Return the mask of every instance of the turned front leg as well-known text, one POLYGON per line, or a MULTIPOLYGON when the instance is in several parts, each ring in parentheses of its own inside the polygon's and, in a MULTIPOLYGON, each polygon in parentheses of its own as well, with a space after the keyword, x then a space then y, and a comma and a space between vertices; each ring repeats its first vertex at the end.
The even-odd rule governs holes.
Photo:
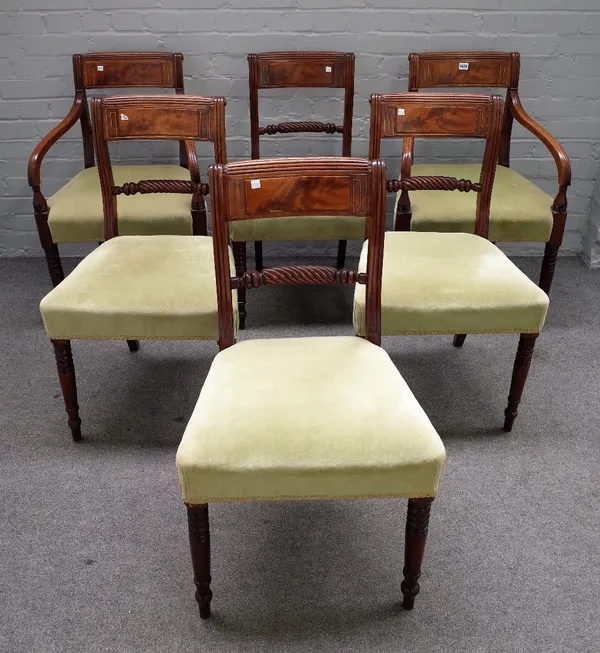
POLYGON ((210 603, 212 599, 210 568, 210 538, 208 504, 187 505, 188 523, 190 546, 196 589, 195 597, 198 603, 201 619, 208 619, 211 614, 210 603))
POLYGON ((81 421, 78 410, 76 382, 74 366, 72 355, 71 345, 69 340, 54 340, 53 338, 52 342, 54 349, 58 373, 66 411, 68 415, 68 424, 74 441, 81 441, 81 421))
POLYGON ((427 536, 430 511, 433 498, 414 498, 408 500, 405 547, 405 558, 403 571, 404 579, 401 585, 403 596, 403 608, 407 610, 413 610, 415 598, 420 590, 419 579, 421 575, 421 568, 427 536))

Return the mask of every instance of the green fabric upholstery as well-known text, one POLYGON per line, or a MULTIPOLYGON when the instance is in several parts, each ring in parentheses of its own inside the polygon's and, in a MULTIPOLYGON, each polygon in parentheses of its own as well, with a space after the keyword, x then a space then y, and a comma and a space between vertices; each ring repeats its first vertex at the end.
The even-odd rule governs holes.
MULTIPOLYGON (((218 339, 217 301, 212 238, 205 236, 120 236, 105 242, 90 254, 55 288, 41 301, 40 308, 48 337, 57 339, 218 339)), ((237 329, 237 291, 233 291, 233 304, 237 329)), ((230 264, 233 271, 233 257, 230 251, 230 264)))
MULTIPOLYGON (((104 240, 103 208, 100 183, 96 167, 86 169, 79 173, 48 200, 49 212, 48 223, 55 243, 76 242, 98 242, 104 240)), ((117 197, 119 235, 156 235, 161 234, 190 235, 192 231, 191 210, 191 194, 153 194, 129 196, 121 195, 117 197)), ((127 165, 113 167, 113 176, 116 185, 150 179, 190 179, 189 170, 176 165, 127 165)))
POLYGON ((314 498, 403 497, 435 496, 445 458, 444 446, 428 418, 384 350, 363 339, 349 336, 258 340, 243 341, 219 353, 214 360, 177 452, 177 467, 184 501, 189 504, 217 501, 314 498))
MULTIPOLYGON (((382 335, 481 333, 538 333, 543 326, 549 303, 548 296, 510 261, 494 244, 474 234, 451 233, 387 232, 385 236, 382 287, 382 335)), ((354 325, 357 335, 365 334, 365 285, 357 285, 355 290, 354 309, 354 325)), ((367 264, 367 243, 364 243, 358 270, 365 273, 367 264)))
POLYGON ((365 234, 365 220, 350 216, 346 217, 332 216, 287 217, 252 220, 242 220, 231 222, 230 227, 231 240, 244 242, 255 241, 289 241, 312 240, 364 240, 365 234))
MULTIPOLYGON (((545 242, 549 240, 553 224, 551 209, 553 198, 514 170, 501 166, 497 166, 491 201, 489 239, 495 242, 545 242)), ((409 193, 412 209, 411 229, 415 231, 456 232, 472 233, 474 229, 477 192, 413 191, 409 193)), ((432 175, 442 175, 479 181, 481 164, 432 164, 428 165, 413 165, 411 176, 432 175)))

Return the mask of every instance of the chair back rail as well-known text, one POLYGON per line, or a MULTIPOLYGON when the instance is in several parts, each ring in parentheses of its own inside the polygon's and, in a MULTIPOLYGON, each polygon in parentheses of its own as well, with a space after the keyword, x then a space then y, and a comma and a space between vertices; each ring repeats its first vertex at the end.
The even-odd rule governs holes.
POLYGON ((103 201, 105 240, 118 235, 118 220, 116 196, 153 193, 193 193, 192 210, 202 213, 204 224, 193 232, 206 234, 207 228, 203 196, 208 194, 208 185, 201 182, 197 157, 194 141, 212 142, 214 149, 215 163, 226 163, 225 124, 225 99, 186 95, 140 95, 136 96, 115 96, 92 99, 92 116, 94 127, 94 136, 103 201), (108 143, 121 140, 176 140, 184 143, 190 167, 191 181, 179 180, 135 180, 116 187, 114 181, 108 143))
POLYGON ((313 133, 342 134, 342 156, 351 156, 355 56, 351 53, 317 51, 311 52, 267 52, 248 55, 249 74, 251 145, 251 156, 254 160, 260 157, 259 136, 264 135, 291 133, 313 133), (310 88, 341 88, 345 89, 344 100, 344 114, 343 125, 313 121, 287 122, 261 127, 259 123, 259 110, 258 93, 259 89, 293 88, 310 88))
POLYGON ((502 97, 496 95, 424 93, 410 93, 371 95, 371 112, 369 158, 379 158, 382 138, 404 138, 404 147, 401 180, 389 180, 387 186, 388 192, 402 192, 400 202, 409 203, 408 190, 458 190, 464 192, 472 191, 478 192, 476 214, 475 233, 486 238, 489 230, 489 214, 493 182, 498 157, 503 107, 502 97), (438 176, 410 177, 413 137, 478 138, 486 140, 480 179, 476 181, 438 176), (410 138, 410 149, 406 150, 406 141, 410 138))
POLYGON ((334 284, 367 283, 367 339, 380 345, 381 331, 381 281, 385 224, 385 166, 383 162, 347 157, 302 157, 242 161, 229 164, 211 166, 209 173, 213 210, 213 230, 219 314, 219 342, 221 349, 231 346, 234 342, 231 288, 249 288, 267 284, 334 284), (366 219, 369 243, 368 264, 366 275, 325 266, 303 265, 270 268, 255 272, 246 272, 240 277, 232 277, 229 266, 229 223, 236 220, 283 218, 291 220, 305 215, 327 216, 339 215, 366 219))
POLYGON ((517 89, 519 81, 520 65, 520 55, 516 52, 441 52, 413 53, 409 54, 409 76, 408 91, 416 91, 423 89, 463 87, 503 88, 507 89, 512 88, 517 89))

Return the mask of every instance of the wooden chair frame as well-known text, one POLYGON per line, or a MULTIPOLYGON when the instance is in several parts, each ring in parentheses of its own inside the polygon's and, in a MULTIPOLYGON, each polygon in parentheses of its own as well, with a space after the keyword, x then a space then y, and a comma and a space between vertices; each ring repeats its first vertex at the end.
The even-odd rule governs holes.
MULTIPOLYGON (((474 191, 478 193, 476 212, 475 234, 488 239, 491 196, 494 176, 503 137, 502 122, 504 113, 502 97, 495 95, 461 94, 453 93, 449 102, 449 93, 410 93, 371 95, 371 111, 369 157, 379 158, 382 138, 404 138, 401 180, 387 181, 387 191, 395 193, 402 192, 398 204, 403 207, 401 215, 405 215, 406 206, 410 207, 408 190, 457 190, 461 192, 474 191), (486 143, 479 182, 442 176, 420 177, 410 177, 414 137, 486 138, 486 143)), ((514 423, 529 369, 536 340, 539 334, 523 333, 520 338, 514 365, 508 403, 505 413, 504 431, 510 431, 514 423)), ((461 347, 467 334, 457 334, 454 338, 454 346, 461 347)))
MULTIPOLYGON (((267 284, 343 284, 366 283, 367 339, 380 346, 381 334, 381 282, 385 225, 385 164, 381 161, 368 161, 360 159, 320 157, 316 158, 291 158, 236 162, 226 166, 218 165, 212 166, 209 173, 213 202, 213 239, 216 268, 219 315, 220 349, 234 345, 232 288, 252 288, 267 284), (229 265, 229 221, 248 219, 267 219, 284 215, 292 219, 298 215, 351 215, 366 219, 369 238, 369 254, 366 274, 359 274, 354 271, 325 266, 303 265, 271 268, 248 272, 232 277, 229 265)), ((406 525, 404 576, 401 586, 404 609, 412 609, 417 594, 431 506, 433 498, 409 498, 406 525)), ((197 602, 202 620, 210 617, 212 597, 210 563, 210 537, 208 504, 187 504, 189 535, 197 602)))
MULTIPOLYGON (((514 119, 543 143, 554 159, 557 167, 558 190, 552 205, 553 226, 550 238, 546 243, 539 280, 539 287, 549 295, 554 273, 558 251, 562 242, 567 216, 567 189, 571 182, 571 165, 565 150, 554 137, 531 117, 522 106, 518 90, 520 71, 520 54, 516 52, 497 52, 466 51, 462 52, 442 52, 410 53, 409 58, 409 91, 414 92, 424 89, 447 88, 506 88, 506 96, 498 160, 499 165, 510 168, 510 148, 512 128, 514 119)), ((398 204, 395 220, 395 229, 409 230, 411 218, 410 201, 398 204)), ((404 140, 402 155, 402 177, 410 175, 413 151, 413 140, 409 137, 404 140)))
MULTIPOLYGON (((225 99, 186 95, 140 95, 136 96, 116 96, 92 99, 92 117, 95 149, 97 156, 104 211, 104 231, 105 241, 118 236, 118 218, 116 197, 121 194, 128 195, 154 193, 185 193, 193 195, 192 203, 200 214, 199 207, 204 205, 204 196, 209 194, 208 184, 201 182, 194 140, 214 143, 215 161, 221 164, 226 163, 225 122, 225 99), (119 140, 177 140, 184 144, 187 159, 190 164, 192 180, 139 180, 125 183, 120 186, 114 184, 108 142, 119 140), (120 118, 123 114, 127 116, 127 120, 120 118)), ((72 436, 75 441, 81 440, 81 422, 78 405, 75 373, 70 340, 52 339, 60 381, 72 436)), ((135 352, 139 346, 138 340, 127 340, 130 350, 135 352)), ((202 235, 206 235, 206 219, 201 226, 202 235)))
MULTIPOLYGON (((313 133, 342 134, 342 156, 347 157, 351 156, 355 66, 355 55, 350 53, 319 51, 298 52, 293 51, 255 53, 248 55, 250 112, 251 152, 251 159, 260 159, 260 135, 299 133, 313 133), (259 90, 277 88, 344 88, 344 113, 342 125, 313 121, 285 122, 261 127, 259 121, 259 90)), ((233 242, 234 255, 238 272, 242 274, 246 267, 246 242, 233 242)), ((254 241, 256 269, 260 271, 263 267, 263 250, 261 241, 254 241)), ((347 242, 342 240, 338 243, 337 267, 341 269, 344 265, 347 242)), ((245 309, 242 289, 242 297, 240 301, 240 328, 245 328, 245 309)))
MULTIPOLYGON (((75 95, 72 107, 66 117, 39 142, 30 156, 28 166, 28 180, 33 192, 34 215, 41 245, 44 250, 53 287, 58 285, 65 278, 57 244, 53 240, 48 223, 49 208, 41 187, 41 166, 46 153, 74 126, 80 122, 83 142, 84 168, 95 167, 94 147, 90 117, 88 107, 87 90, 110 88, 171 88, 178 94, 184 94, 183 57, 182 53, 137 52, 100 52, 73 55, 73 67, 75 95)), ((206 209, 200 207, 191 215, 195 233, 200 233, 198 225, 206 223, 206 209)), ((184 141, 180 141, 180 165, 188 169, 194 164, 188 160, 188 154, 184 141)))

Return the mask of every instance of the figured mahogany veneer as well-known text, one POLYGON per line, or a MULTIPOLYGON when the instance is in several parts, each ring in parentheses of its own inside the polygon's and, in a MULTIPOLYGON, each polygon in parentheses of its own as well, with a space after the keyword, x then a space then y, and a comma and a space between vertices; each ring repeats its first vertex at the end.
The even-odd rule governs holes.
POLYGON ((183 56, 179 54, 159 52, 135 53, 108 52, 104 53, 92 53, 73 56, 78 59, 77 66, 81 72, 82 86, 87 89, 96 88, 150 87, 161 88, 183 88, 182 60, 183 56))
POLYGON ((385 166, 382 162, 346 157, 315 157, 254 160, 212 166, 209 173, 213 207, 213 239, 217 272, 217 292, 219 311, 219 343, 222 350, 234 343, 231 288, 245 289, 265 284, 296 283, 344 283, 367 282, 367 338, 376 344, 380 344, 381 314, 380 302, 383 241, 385 226, 385 166), (358 275, 352 271, 320 266, 293 266, 269 268, 255 272, 238 272, 232 280, 229 268, 229 225, 231 221, 247 219, 265 219, 282 216, 290 220, 307 214, 318 216, 343 215, 366 219, 369 242, 369 257, 366 275, 358 275))
MULTIPOLYGON (((546 244, 539 281, 539 285, 546 293, 550 291, 559 247, 562 242, 567 215, 567 189, 571 182, 571 165, 565 150, 551 134, 538 124, 522 107, 518 91, 520 71, 520 54, 516 52, 498 52, 464 51, 460 52, 441 52, 413 53, 409 55, 409 91, 414 92, 424 89, 465 87, 506 88, 506 98, 498 163, 508 168, 510 164, 510 145, 513 120, 518 122, 545 145, 553 157, 557 168, 558 190, 551 208, 553 219, 553 227, 550 238, 546 244)), ((395 221, 409 228, 411 212, 410 203, 399 206, 395 221)), ((412 159, 412 138, 406 138, 403 147, 403 160, 412 159)), ((411 168, 407 161, 403 166, 403 176, 405 168, 411 168)))
POLYGON ((118 221, 116 196, 121 194, 130 195, 138 193, 193 193, 192 206, 193 215, 204 217, 203 223, 194 229, 194 233, 207 234, 206 211, 203 198, 208 192, 208 185, 201 182, 194 140, 214 143, 215 162, 226 163, 225 126, 225 98, 210 98, 186 95, 141 95, 137 96, 116 96, 92 99, 92 110, 95 141, 104 208, 104 227, 105 240, 118 235, 118 221), (127 182, 121 186, 115 186, 110 161, 108 142, 122 140, 150 140, 175 140, 184 139, 188 160, 194 164, 190 168, 192 180, 146 180, 127 182))
MULTIPOLYGON (((41 167, 43 159, 52 146, 68 131, 80 121, 81 127, 85 168, 94 167, 95 161, 91 122, 88 110, 88 100, 86 91, 104 88, 171 88, 178 94, 184 94, 183 57, 182 53, 152 52, 100 52, 98 53, 76 54, 72 57, 75 94, 73 104, 67 116, 38 143, 30 156, 28 164, 28 180, 33 192, 34 214, 41 244, 44 250, 53 286, 58 285, 64 277, 62 266, 57 245, 53 240, 48 224, 49 207, 41 188, 41 167)), ((195 158, 189 159, 191 151, 184 141, 180 141, 180 165, 191 169, 193 178, 197 176, 193 166, 198 164, 195 158)), ((194 224, 206 222, 206 215, 193 217, 194 224)))

